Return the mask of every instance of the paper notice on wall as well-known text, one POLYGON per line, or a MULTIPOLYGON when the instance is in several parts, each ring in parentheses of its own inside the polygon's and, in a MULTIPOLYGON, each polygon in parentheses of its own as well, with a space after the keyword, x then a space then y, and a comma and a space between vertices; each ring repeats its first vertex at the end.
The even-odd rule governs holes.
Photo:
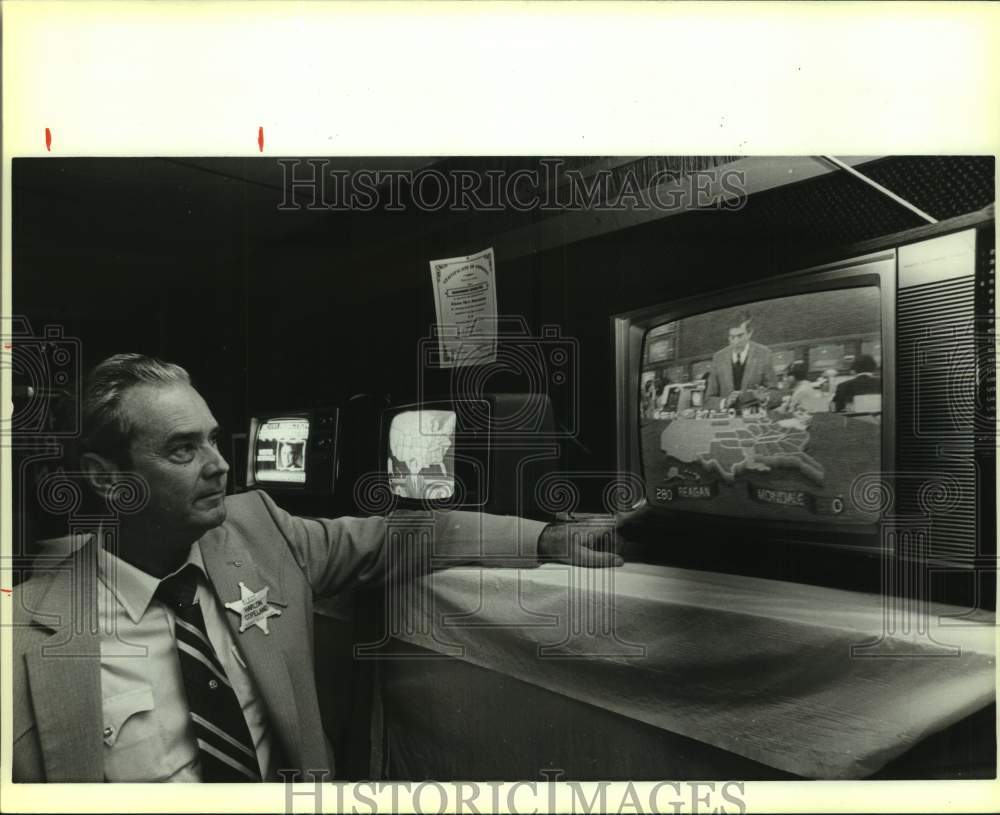
POLYGON ((446 368, 494 363, 496 359, 497 304, 496 299, 494 253, 492 247, 474 255, 430 261, 434 289, 438 334, 439 365, 446 368))

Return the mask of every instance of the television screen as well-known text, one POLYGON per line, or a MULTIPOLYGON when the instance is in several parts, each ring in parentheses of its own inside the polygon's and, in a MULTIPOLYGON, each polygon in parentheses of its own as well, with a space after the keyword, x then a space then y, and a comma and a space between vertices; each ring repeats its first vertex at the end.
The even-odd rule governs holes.
POLYGON ((878 518, 851 500, 851 484, 858 475, 881 471, 881 369, 871 355, 860 354, 852 363, 852 371, 833 377, 814 370, 813 353, 822 349, 824 362, 840 362, 846 345, 868 349, 881 337, 881 298, 879 286, 871 285, 787 296, 676 318, 677 360, 711 358, 701 407, 692 405, 677 412, 664 410, 644 414, 640 421, 642 468, 649 503, 659 506, 734 517, 844 523, 872 523, 878 518), (810 348, 810 363, 789 365, 770 350, 770 345, 810 348))
POLYGON ((651 362, 660 362, 670 360, 673 355, 673 337, 666 337, 650 342, 649 349, 649 358, 651 362))
POLYGON ((810 370, 823 371, 831 369, 839 372, 844 366, 844 360, 846 353, 844 343, 815 345, 809 348, 808 358, 810 370))
POLYGON ((261 423, 258 429, 255 441, 253 464, 255 479, 260 482, 271 482, 293 484, 306 484, 306 452, 310 429, 310 419, 301 418, 279 418, 269 419, 261 423))
POLYGON ((669 383, 681 383, 687 381, 687 370, 685 365, 674 365, 666 368, 665 370, 666 378, 669 383))
POLYGON ((457 415, 453 410, 413 409, 392 415, 388 433, 388 472, 391 490, 400 497, 422 500, 447 500, 455 494, 455 434, 457 415))
POLYGON ((664 404, 664 409, 668 411, 674 411, 678 408, 680 393, 681 393, 680 389, 675 388, 668 391, 668 394, 664 404))
MULTIPOLYGON (((775 374, 784 375, 793 362, 796 361, 796 354, 795 350, 786 349, 782 350, 777 350, 773 351, 772 356, 774 363, 775 374)), ((709 368, 711 367, 709 362, 709 368)))

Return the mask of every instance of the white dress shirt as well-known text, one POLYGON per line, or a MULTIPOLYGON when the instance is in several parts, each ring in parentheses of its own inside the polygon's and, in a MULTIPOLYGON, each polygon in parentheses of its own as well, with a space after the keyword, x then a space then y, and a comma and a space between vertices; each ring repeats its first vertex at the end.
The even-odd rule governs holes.
MULTIPOLYGON (((199 782, 201 774, 197 742, 191 723, 174 634, 175 618, 173 611, 153 597, 160 581, 102 549, 99 558, 98 614, 101 627, 101 675, 105 780, 112 782, 141 782, 148 781, 199 782)), ((204 617, 207 633, 240 703, 265 778, 271 769, 272 745, 265 708, 224 618, 226 612, 207 583, 199 544, 193 544, 185 565, 192 563, 200 569, 196 597, 204 617)))

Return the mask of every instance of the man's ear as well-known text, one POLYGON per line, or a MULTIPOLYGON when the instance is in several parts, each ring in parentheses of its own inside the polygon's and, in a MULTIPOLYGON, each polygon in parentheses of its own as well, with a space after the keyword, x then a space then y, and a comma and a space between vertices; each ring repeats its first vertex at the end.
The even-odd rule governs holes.
POLYGON ((97 453, 87 451, 80 456, 81 469, 88 484, 101 496, 106 496, 111 487, 116 481, 115 474, 119 469, 111 460, 97 453))

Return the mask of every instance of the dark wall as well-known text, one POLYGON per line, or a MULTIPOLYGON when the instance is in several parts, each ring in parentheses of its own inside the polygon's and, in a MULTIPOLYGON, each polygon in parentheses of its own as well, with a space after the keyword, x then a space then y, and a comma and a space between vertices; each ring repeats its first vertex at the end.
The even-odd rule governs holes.
MULTIPOLYGON (((116 351, 137 350, 161 355, 187 366, 226 430, 244 431, 252 411, 339 402, 359 392, 402 401, 415 395, 422 380, 425 393, 451 390, 450 373, 423 369, 416 353, 435 318, 428 260, 471 253, 487 247, 503 216, 480 214, 431 223, 424 214, 280 212, 281 175, 272 159, 173 161, 157 159, 45 159, 15 160, 13 178, 13 312, 29 317, 36 333, 48 322, 63 325, 68 335, 80 338, 83 368, 116 351)), ((579 432, 564 445, 564 465, 572 470, 608 471, 614 468, 614 366, 609 317, 615 313, 792 271, 808 263, 837 260, 841 246, 920 225, 921 219, 842 172, 753 195, 740 211, 695 211, 534 254, 496 258, 499 312, 522 317, 536 337, 544 325, 555 325, 577 354, 580 376, 570 387, 550 387, 558 421, 578 424, 579 432)), ((993 201, 993 158, 905 158, 884 159, 864 166, 867 173, 940 219, 979 209, 993 201)), ((515 371, 488 378, 489 390, 523 390, 527 379, 515 371)))
POLYGON ((877 287, 806 294, 752 303, 736 307, 715 310, 681 320, 677 342, 677 358, 709 357, 728 343, 728 327, 737 324, 745 312, 751 315, 752 340, 769 346, 857 334, 877 334, 880 322, 880 295, 877 287))

